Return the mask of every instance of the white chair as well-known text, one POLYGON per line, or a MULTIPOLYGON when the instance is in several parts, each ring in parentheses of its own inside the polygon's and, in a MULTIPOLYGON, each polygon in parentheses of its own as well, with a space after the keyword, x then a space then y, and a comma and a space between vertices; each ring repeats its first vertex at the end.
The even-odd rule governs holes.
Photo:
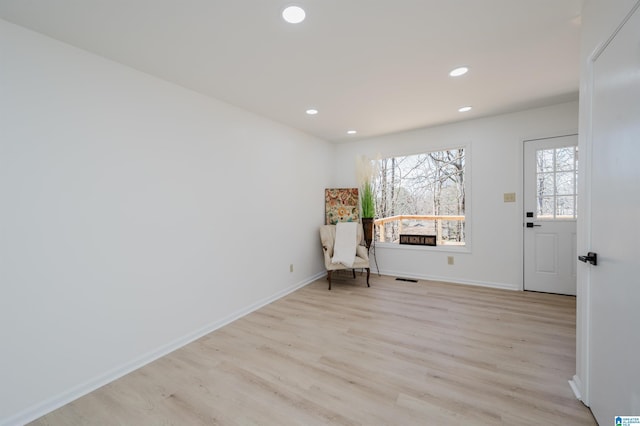
POLYGON ((323 249, 325 266, 327 270, 327 277, 329 284, 329 290, 331 290, 331 277, 333 271, 338 270, 352 269, 354 279, 356 276, 355 269, 366 269, 366 281, 367 287, 370 287, 369 281, 370 273, 370 268, 368 252, 367 248, 362 244, 363 234, 363 230, 361 224, 357 228, 357 234, 356 238, 359 243, 356 247, 356 256, 352 268, 340 263, 332 263, 336 234, 336 225, 323 225, 320 229, 320 236, 323 249))

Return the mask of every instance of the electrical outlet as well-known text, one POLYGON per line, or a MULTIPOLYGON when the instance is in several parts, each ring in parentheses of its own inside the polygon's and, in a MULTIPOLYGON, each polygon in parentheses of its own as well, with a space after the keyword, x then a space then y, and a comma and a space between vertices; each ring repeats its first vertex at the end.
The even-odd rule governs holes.
POLYGON ((292 272, 294 271, 294 265, 292 264, 290 264, 290 269, 289 267, 291 273, 292 272))
POLYGON ((447 260, 448 265, 454 265, 454 258, 453 256, 449 256, 448 255, 447 260))

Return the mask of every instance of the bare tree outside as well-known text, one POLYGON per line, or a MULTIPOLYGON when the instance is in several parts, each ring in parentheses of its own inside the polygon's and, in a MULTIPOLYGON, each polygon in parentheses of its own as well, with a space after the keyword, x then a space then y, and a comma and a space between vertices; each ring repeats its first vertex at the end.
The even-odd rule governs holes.
MULTIPOLYGON (((465 152, 463 147, 449 150, 438 151, 409 156, 389 158, 378 160, 378 172, 374 183, 376 194, 376 220, 408 215, 463 216, 465 212, 465 152)), ((378 241, 398 242, 401 228, 403 234, 428 235, 440 232, 441 242, 445 244, 465 244, 465 220, 424 220, 400 219, 386 222, 384 227, 378 227, 376 237, 378 241), (385 235, 379 235, 382 228, 385 235)))

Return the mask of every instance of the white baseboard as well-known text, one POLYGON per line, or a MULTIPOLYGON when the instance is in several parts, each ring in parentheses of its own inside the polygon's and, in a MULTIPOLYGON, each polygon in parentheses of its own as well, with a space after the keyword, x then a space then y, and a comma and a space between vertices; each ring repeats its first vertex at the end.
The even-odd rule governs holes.
POLYGON ((281 298, 298 289, 303 287, 324 276, 327 272, 323 271, 302 281, 254 303, 227 316, 209 324, 184 336, 130 361, 125 364, 104 373, 84 383, 74 387, 54 397, 50 398, 7 418, 0 419, 0 426, 10 426, 23 425, 51 412, 115 380, 140 368, 214 331, 260 308, 281 298))
POLYGON ((575 396, 578 400, 582 401, 582 393, 581 391, 582 387, 582 383, 580 379, 577 375, 574 375, 572 379, 568 381, 569 385, 571 388, 575 396))
MULTIPOLYGON (((518 291, 522 290, 517 284, 505 283, 496 283, 492 282, 461 279, 453 277, 444 277, 432 275, 410 274, 400 271, 385 270, 381 269, 379 273, 383 275, 423 280, 446 282, 451 283, 485 287, 518 291)), ((373 269, 371 273, 374 273, 373 269)), ((378 273, 378 271, 374 272, 378 273)))

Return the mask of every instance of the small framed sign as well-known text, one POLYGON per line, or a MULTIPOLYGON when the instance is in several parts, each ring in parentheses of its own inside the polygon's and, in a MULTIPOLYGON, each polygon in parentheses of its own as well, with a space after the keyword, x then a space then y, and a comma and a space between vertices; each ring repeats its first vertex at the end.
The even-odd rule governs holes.
POLYGON ((417 235, 401 234, 399 243, 401 244, 414 245, 435 246, 437 245, 436 240, 436 235, 417 235))

